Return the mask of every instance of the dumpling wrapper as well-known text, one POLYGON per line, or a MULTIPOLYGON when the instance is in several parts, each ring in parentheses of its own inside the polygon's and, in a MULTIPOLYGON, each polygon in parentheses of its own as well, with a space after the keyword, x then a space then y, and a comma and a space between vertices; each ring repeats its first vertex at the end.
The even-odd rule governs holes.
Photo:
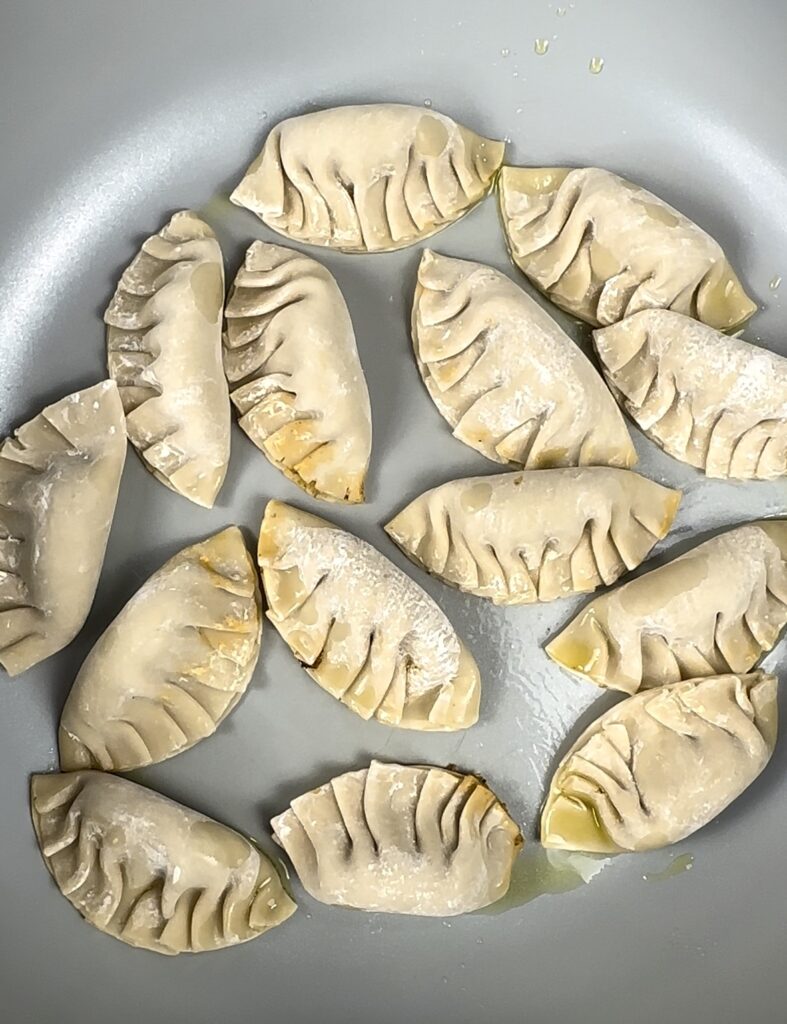
POLYGON ((305 889, 319 902, 369 911, 443 917, 472 912, 495 902, 507 893, 513 864, 524 842, 520 830, 492 791, 477 777, 437 767, 386 764, 373 760, 369 768, 343 774, 325 785, 299 797, 271 823, 275 839, 285 848, 305 889))
POLYGON ((605 377, 626 411, 646 434, 672 456, 704 471, 709 477, 771 480, 787 475, 787 358, 725 334, 678 313, 666 310, 644 310, 615 325, 594 332, 594 342, 605 377))
POLYGON ((440 608, 426 592, 371 545, 317 517, 277 501, 268 502, 260 531, 258 555, 268 607, 267 616, 308 673, 321 687, 365 719, 375 718, 385 724, 409 729, 452 731, 468 728, 478 720, 481 683, 477 665, 440 608))
POLYGON ((123 274, 106 314, 109 375, 117 382, 126 414, 128 435, 147 469, 166 486, 200 505, 211 508, 223 482, 229 461, 231 416, 227 382, 223 373, 221 339, 224 280, 222 255, 213 231, 192 211, 176 213, 166 226, 143 243, 141 250, 123 274))
POLYGON ((498 181, 502 222, 512 259, 525 275, 559 307, 595 326, 612 324, 645 308, 670 308, 722 330, 735 329, 756 311, 756 305, 747 295, 719 244, 697 225, 650 192, 606 170, 598 168, 543 168, 503 167, 498 181))
POLYGON ((553 777, 541 821, 541 843, 548 848, 608 854, 659 848, 681 840, 710 822, 752 783, 767 765, 776 743, 778 715, 776 677, 758 671, 750 675, 723 675, 683 681, 637 694, 615 705, 586 729, 562 761, 553 777))
POLYGON ((420 261, 412 314, 412 337, 419 369, 431 397, 458 439, 498 463, 512 463, 532 469, 582 465, 611 465, 629 469, 638 459, 622 416, 599 374, 581 351, 540 306, 506 276, 483 264, 450 258, 425 250, 420 261))
POLYGON ((349 312, 338 286, 329 271, 314 260, 291 249, 256 241, 250 248, 230 290, 225 311, 224 367, 232 389, 231 398, 240 415, 240 426, 276 467, 311 495, 329 501, 363 502, 364 484, 371 453, 372 428, 370 402, 349 312))
POLYGON ((66 647, 82 628, 93 602, 113 518, 126 452, 126 437, 123 410, 115 383, 106 381, 55 402, 0 444, 0 664, 13 677, 66 647))
POLYGON ((31 813, 36 834, 46 866, 62 893, 88 923, 128 944, 162 954, 209 951, 249 941, 288 919, 297 907, 284 888, 272 862, 255 845, 234 830, 128 780, 100 772, 82 771, 65 774, 38 774, 31 777, 31 813))
POLYGON ((281 122, 269 133, 262 150, 230 197, 233 202, 254 212, 271 228, 294 240, 351 252, 392 251, 424 239, 464 215, 490 191, 503 159, 505 144, 482 137, 434 110, 398 104, 372 104, 340 107, 305 114, 281 122))
POLYGON ((244 694, 259 657, 262 623, 261 601, 256 568, 237 526, 180 551, 165 563, 139 589, 97 641, 80 670, 63 709, 59 731, 60 766, 66 771, 92 767, 110 771, 127 771, 171 757, 212 734, 244 694))
POLYGON ((680 492, 662 486, 627 470, 603 467, 584 467, 509 473, 456 480, 423 493, 386 525, 386 532, 413 561, 448 584, 501 605, 549 601, 610 584, 643 561, 656 543, 668 533, 680 501, 680 492))
POLYGON ((776 644, 787 621, 787 520, 766 520, 731 529, 703 543, 666 564, 591 601, 570 624, 546 646, 546 652, 556 663, 600 686, 630 692, 683 679, 731 672, 746 673, 776 644))

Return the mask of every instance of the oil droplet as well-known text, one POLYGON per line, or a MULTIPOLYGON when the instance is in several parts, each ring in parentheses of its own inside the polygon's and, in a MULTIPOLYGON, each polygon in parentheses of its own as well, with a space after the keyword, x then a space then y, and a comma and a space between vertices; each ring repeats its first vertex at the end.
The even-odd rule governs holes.
POLYGON ((508 48, 502 48, 500 52, 503 58, 507 58, 510 54, 510 49, 508 48))
POLYGON ((779 275, 775 275, 769 283, 770 290, 775 291, 779 288, 782 282, 782 277, 779 275))
POLYGON ((460 499, 460 504, 463 510, 469 513, 474 513, 482 510, 488 506, 493 493, 492 487, 488 484, 483 482, 479 482, 467 489, 460 499))
POLYGON ((432 104, 432 102, 431 98, 425 98, 423 102, 423 105, 428 108, 431 108, 432 104))
POLYGON ((556 16, 561 17, 565 16, 566 12, 566 8, 562 7, 558 7, 557 9, 556 7, 556 16))
POLYGON ((603 57, 591 57, 589 64, 589 69, 592 74, 599 74, 603 69, 605 62, 603 57))
POLYGON ((490 906, 476 912, 485 915, 496 915, 526 904, 543 895, 556 895, 568 892, 587 884, 610 862, 611 858, 544 849, 538 842, 528 844, 514 866, 508 891, 505 896, 490 906))
POLYGON ((516 114, 520 114, 523 112, 523 108, 522 107, 518 107, 517 109, 516 107, 516 114))
POLYGON ((692 869, 694 862, 694 858, 692 854, 687 853, 675 857, 668 866, 660 871, 647 873, 642 876, 645 882, 660 881, 675 877, 692 869))
POLYGON ((546 54, 549 48, 549 39, 537 38, 534 42, 534 50, 537 55, 542 55, 546 54))
MULTIPOLYGON (((228 215, 234 214, 235 210, 234 206, 230 201, 228 194, 220 193, 216 193, 201 207, 197 211, 198 215, 209 222, 221 221, 221 218, 228 215)), ((176 253, 180 247, 176 247, 176 253)))

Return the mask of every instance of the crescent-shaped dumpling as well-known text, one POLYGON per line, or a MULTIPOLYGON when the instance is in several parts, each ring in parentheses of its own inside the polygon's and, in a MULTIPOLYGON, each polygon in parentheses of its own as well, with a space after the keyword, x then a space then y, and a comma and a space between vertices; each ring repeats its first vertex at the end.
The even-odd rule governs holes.
POLYGON ((190 747, 212 733, 244 695, 259 656, 262 621, 257 572, 239 529, 232 527, 179 552, 162 566, 138 590, 98 640, 80 669, 62 712, 59 733, 60 765, 66 771, 84 768, 124 771, 161 761, 190 747))
POLYGON ((608 171, 597 168, 540 168, 504 167, 499 178, 501 216, 512 259, 525 275, 558 306, 594 326, 611 324, 645 308, 669 308, 694 317, 720 330, 738 327, 756 311, 756 304, 748 297, 719 244, 696 224, 648 191, 608 171))
POLYGON ((130 781, 97 771, 32 775, 31 809, 34 828, 46 866, 62 893, 88 923, 130 945, 167 955, 215 950, 253 939, 289 918, 297 908, 284 888, 272 862, 251 842, 234 830, 130 781))
POLYGON ((604 467, 582 467, 509 473, 451 481, 419 496, 385 526, 387 533, 412 560, 447 583, 497 604, 519 604, 553 600, 614 583, 623 573, 638 566, 670 528, 680 500, 680 494, 627 470, 604 467))
POLYGON ((472 912, 499 900, 508 890, 512 867, 524 841, 520 831, 494 793, 477 777, 437 767, 388 764, 373 760, 369 768, 340 775, 325 785, 293 800, 290 807, 271 822, 276 840, 285 848, 305 889, 319 902, 369 911, 443 917, 472 912))
POLYGON ((229 458, 231 418, 227 383, 222 369, 221 334, 224 282, 222 254, 212 229, 190 210, 176 213, 166 226, 143 243, 141 250, 123 274, 104 317, 106 323, 109 372, 118 385, 126 414, 128 436, 146 466, 162 483, 200 505, 211 508, 223 482, 229 458))
POLYGON ((678 682, 634 695, 614 706, 586 729, 561 762, 553 778, 541 820, 541 842, 545 847, 605 854, 655 849, 679 841, 710 822, 752 783, 768 763, 776 743, 778 715, 776 677, 759 672, 748 675, 723 675, 678 682))
POLYGON ((614 325, 594 332, 594 341, 604 375, 627 412, 643 431, 670 455, 703 470, 709 477, 747 479, 774 479, 787 475, 787 359, 736 337, 730 337, 689 317, 667 310, 644 310, 614 325))
POLYGON ((231 398, 240 415, 240 425, 273 464, 306 491, 327 501, 363 502, 364 483, 370 457, 372 429, 369 397, 348 309, 334 278, 320 263, 294 250, 257 241, 249 248, 229 294, 225 311, 224 366, 232 389, 231 398))
POLYGON ((93 602, 114 512, 127 448, 123 409, 115 383, 106 381, 53 403, 0 444, 0 663, 10 675, 17 675, 67 646, 81 629, 93 602))
POLYGON ((329 109, 290 118, 278 124, 268 136, 262 150, 232 194, 232 201, 255 212, 268 226, 297 241, 353 252, 391 251, 426 238, 461 217, 489 192, 502 162, 505 143, 484 138, 436 111, 399 104, 373 104, 329 109))
POLYGON ((410 729, 452 731, 470 727, 478 718, 480 683, 477 665, 437 604, 420 587, 371 545, 317 517, 277 501, 268 502, 260 531, 258 555, 268 607, 267 615, 297 658, 320 686, 365 719, 374 718, 386 724, 410 729))
POLYGON ((600 686, 629 692, 683 679, 732 672, 747 672, 774 646, 787 622, 787 520, 766 520, 737 527, 715 537, 662 566, 593 600, 545 649, 556 663, 600 686))
POLYGON ((629 468, 638 459, 619 409, 596 371, 578 347, 533 299, 500 272, 482 264, 441 256, 426 249, 421 258, 412 314, 412 337, 419 369, 436 407, 452 427, 454 436, 496 462, 513 463, 531 468, 593 464, 629 468))

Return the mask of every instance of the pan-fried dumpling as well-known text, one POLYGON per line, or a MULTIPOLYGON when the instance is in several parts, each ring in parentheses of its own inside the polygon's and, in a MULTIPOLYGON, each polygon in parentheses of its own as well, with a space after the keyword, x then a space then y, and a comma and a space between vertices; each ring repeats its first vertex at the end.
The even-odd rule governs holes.
POLYGON ((306 491, 328 501, 362 502, 371 448, 371 413, 366 383, 358 355, 350 314, 334 278, 321 264, 294 250, 257 241, 250 247, 229 294, 225 313, 227 325, 224 337, 224 366, 232 388, 231 398, 241 416, 239 424, 272 463, 306 491))
POLYGON ((737 527, 717 536, 664 565, 595 599, 545 648, 549 656, 560 665, 598 685, 630 693, 683 679, 732 672, 746 672, 775 645, 787 621, 787 520, 766 520, 737 527))
POLYGON ((166 954, 215 950, 253 939, 289 918, 297 908, 285 890, 271 861, 251 842, 232 829, 130 781, 97 771, 32 775, 31 808, 34 827, 45 863, 61 892, 91 925, 131 945, 166 954))
POLYGON ((141 250, 123 274, 104 317, 106 323, 109 372, 118 385, 126 414, 128 436, 147 467, 162 483, 200 505, 211 507, 223 482, 229 461, 231 416, 227 384, 221 363, 221 317, 224 295, 223 257, 212 229, 189 210, 175 214, 163 230, 144 241, 141 250))
POLYGON ((666 310, 645 310, 594 334, 595 345, 606 379, 628 413, 646 434, 672 456, 701 469, 710 477, 749 479, 775 479, 787 474, 787 359, 737 338, 729 337, 684 315, 666 310))
POLYGON ((602 467, 583 467, 510 473, 452 481, 422 494, 384 527, 393 541, 415 562, 445 582, 497 604, 519 604, 553 600, 615 582, 623 573, 636 567, 670 528, 682 495, 627 470, 602 467))
POLYGON ((127 771, 160 761, 186 749, 212 733, 243 696, 259 656, 262 616, 256 569, 239 530, 234 526, 179 552, 162 566, 139 589, 99 639, 82 666, 63 709, 59 732, 60 762, 64 771, 86 768, 127 771))
POLYGON ((320 686, 365 719, 374 718, 386 724, 410 729, 452 731, 470 727, 478 718, 480 683, 477 665, 437 604, 420 587, 371 545, 321 519, 277 501, 268 502, 260 531, 258 556, 269 610, 266 614, 308 673, 320 686))
POLYGON ((499 177, 499 191, 502 220, 512 258, 525 275, 558 306, 592 325, 608 325, 645 308, 669 308, 694 317, 718 329, 733 329, 753 315, 757 305, 748 297, 719 244, 696 224, 648 191, 608 171, 597 168, 539 168, 504 167, 499 177))
POLYGON ((127 448, 123 410, 115 383, 106 381, 53 403, 0 444, 0 663, 10 675, 17 675, 67 646, 82 628, 94 599, 114 512, 127 448))
POLYGON ((262 150, 230 197, 233 202, 254 212, 270 227, 295 240, 352 252, 393 251, 423 239, 462 216, 485 196, 491 188, 503 158, 504 143, 486 139, 433 110, 399 104, 374 104, 322 110, 282 121, 269 134, 262 150))
POLYGON ((541 842, 545 847, 605 854, 655 849, 679 841, 710 822, 752 783, 766 766, 775 746, 778 719, 776 678, 759 671, 750 675, 722 675, 683 681, 634 695, 614 706, 587 728, 562 761, 553 777, 541 821, 541 842))
POLYGON ((347 773, 293 800, 290 807, 271 822, 275 837, 288 854, 305 889, 320 902, 370 911, 441 917, 471 912, 499 900, 508 890, 512 867, 524 841, 519 829, 492 791, 476 777, 436 767, 389 764, 373 761, 368 769, 347 773))
POLYGON ((536 302, 504 275, 485 265, 441 256, 426 249, 420 261, 412 317, 413 344, 420 371, 430 395, 458 439, 496 462, 518 464, 530 468, 595 464, 631 467, 638 459, 619 409, 603 382, 583 353, 536 302))

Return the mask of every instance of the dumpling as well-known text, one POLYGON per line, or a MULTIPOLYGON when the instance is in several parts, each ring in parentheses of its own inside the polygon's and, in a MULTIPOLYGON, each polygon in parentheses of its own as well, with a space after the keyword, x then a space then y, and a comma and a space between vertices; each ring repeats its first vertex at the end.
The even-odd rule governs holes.
POLYGON ((386 724, 410 729, 452 731, 466 728, 478 721, 480 681, 476 663, 437 604, 417 585, 371 545, 317 517, 277 501, 267 503, 259 540, 259 559, 268 606, 267 616, 317 684, 365 719, 374 718, 386 724))
POLYGON ((707 541, 670 562, 594 600, 545 648, 553 661, 601 686, 633 693, 642 688, 656 686, 683 679, 729 672, 747 672, 777 641, 787 621, 787 520, 766 520, 734 528, 707 541))
POLYGON ((595 464, 631 467, 638 459, 622 417, 603 381, 581 351, 538 304, 504 275, 483 264, 450 258, 425 250, 420 262, 412 316, 412 335, 418 366, 431 397, 459 440, 497 462, 518 464, 530 468, 595 464))
POLYGON ((49 406, 0 444, 0 664, 13 677, 66 647, 82 628, 94 599, 116 503, 126 450, 126 437, 122 404, 115 383, 107 381, 70 395, 49 406))
POLYGON ((371 413, 368 393, 348 309, 333 276, 317 261, 290 249, 257 241, 250 247, 229 294, 225 312, 227 325, 224 337, 224 366, 232 388, 231 398, 241 416, 240 426, 278 469, 313 496, 330 501, 363 502, 364 483, 371 452, 371 413))
POLYGON ((628 413, 647 435, 672 456, 701 469, 710 477, 749 479, 775 479, 787 474, 787 359, 737 338, 729 337, 684 315, 666 310, 645 310, 594 334, 595 345, 606 379, 628 413))
POLYGON ((391 538, 417 564, 449 584, 500 605, 548 601, 608 585, 639 564, 670 528, 682 495, 627 470, 602 467, 585 467, 509 473, 453 481, 423 493, 384 527, 391 538))
POLYGON ((299 797, 271 823, 275 838, 288 854, 306 891, 323 903, 369 911, 443 917, 472 912, 499 900, 508 890, 512 866, 524 842, 520 830, 492 791, 475 776, 435 767, 386 764, 373 760, 369 768, 341 775, 325 785, 299 797))
POLYGON ((259 656, 262 621, 257 572, 239 529, 234 526, 179 552, 162 566, 140 588, 98 640, 82 666, 63 709, 59 731, 60 765, 65 772, 87 767, 123 772, 160 761, 189 748, 212 733, 243 696, 259 656))
POLYGON ((143 242, 141 250, 123 274, 104 317, 106 323, 109 373, 118 385, 126 414, 128 436, 147 467, 162 483, 200 505, 211 508, 224 480, 229 459, 231 418, 227 382, 223 373, 221 351, 221 325, 224 294, 223 258, 213 231, 191 211, 176 213, 163 229, 143 242))
POLYGON ((256 213, 269 226, 294 240, 352 252, 391 251, 420 241, 461 217, 490 191, 503 159, 505 144, 482 137, 436 111, 399 104, 373 104, 329 109, 290 118, 278 124, 268 136, 262 150, 232 194, 231 201, 256 213))
POLYGON ((586 729, 561 762, 553 778, 541 820, 541 842, 545 847, 605 854, 655 849, 679 841, 710 822, 752 783, 767 765, 776 743, 778 714, 776 677, 758 671, 750 675, 722 675, 682 681, 632 696, 614 706, 586 729))
POLYGON ((130 945, 165 954, 215 950, 253 939, 288 919, 297 907, 287 894, 271 861, 252 843, 234 830, 130 781, 99 772, 32 775, 30 812, 43 858, 60 891, 90 924, 130 945))
POLYGON ((755 312, 756 304, 748 297, 719 244, 701 228, 650 192, 608 171, 597 168, 540 168, 504 167, 498 180, 502 221, 512 258, 525 275, 558 306, 592 325, 611 324, 646 307, 669 308, 694 317, 723 331, 739 326, 755 312))

